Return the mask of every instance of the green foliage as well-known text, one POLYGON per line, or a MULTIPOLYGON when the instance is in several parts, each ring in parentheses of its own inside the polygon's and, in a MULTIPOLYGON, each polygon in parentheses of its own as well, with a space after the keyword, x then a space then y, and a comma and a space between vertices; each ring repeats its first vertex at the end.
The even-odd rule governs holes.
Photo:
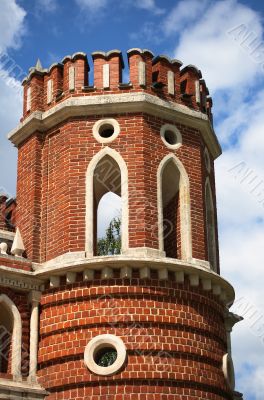
POLYGON ((105 237, 99 239, 97 243, 97 255, 103 256, 104 255, 116 255, 121 253, 121 220, 118 216, 117 218, 115 218, 110 222, 109 226, 106 230, 106 232, 105 237))
POLYGON ((117 351, 111 348, 106 348, 108 349, 105 349, 97 356, 96 361, 97 365, 101 366, 102 367, 107 367, 112 365, 116 361, 117 355, 117 351))

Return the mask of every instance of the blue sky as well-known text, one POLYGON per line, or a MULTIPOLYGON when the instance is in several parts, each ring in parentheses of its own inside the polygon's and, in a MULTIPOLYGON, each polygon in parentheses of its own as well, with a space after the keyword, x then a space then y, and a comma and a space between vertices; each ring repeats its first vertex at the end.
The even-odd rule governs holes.
MULTIPOLYGON (((44 67, 61 60, 65 55, 81 50, 89 54, 96 50, 109 50, 115 48, 125 51, 132 47, 149 48, 156 54, 165 54, 182 60, 184 64, 194 63, 201 69, 214 100, 215 129, 224 150, 223 154, 216 162, 216 169, 222 274, 233 283, 237 292, 237 300, 233 307, 234 311, 244 316, 245 320, 233 328, 233 355, 237 376, 237 389, 243 391, 247 400, 263 400, 264 384, 264 328, 263 259, 261 251, 264 241, 264 170, 263 165, 264 143, 264 50, 263 27, 264 3, 256 0, 252 1, 225 0, 221 1, 198 0, 118 0, 0 0, 0 186, 11 195, 15 195, 16 169, 16 151, 6 139, 7 132, 16 126, 21 115, 21 100, 17 72, 12 74, 3 63, 2 53, 7 52, 24 74, 40 58, 44 67)), ((112 208, 109 202, 104 209, 112 208)))

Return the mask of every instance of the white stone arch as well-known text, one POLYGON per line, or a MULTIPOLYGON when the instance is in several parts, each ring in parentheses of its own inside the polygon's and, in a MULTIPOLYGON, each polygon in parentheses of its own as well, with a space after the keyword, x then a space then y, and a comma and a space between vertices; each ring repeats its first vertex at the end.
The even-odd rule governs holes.
POLYGON ((124 160, 120 154, 115 150, 108 147, 105 147, 95 155, 89 164, 86 175, 86 244, 85 248, 87 257, 92 257, 94 254, 94 185, 94 175, 95 169, 98 163, 106 156, 111 157, 118 165, 120 169, 121 179, 121 201, 122 209, 121 220, 122 218, 121 237, 122 253, 128 250, 128 172, 126 164, 124 160))
POLYGON ((180 215, 181 243, 181 258, 184 260, 192 260, 192 241, 191 222, 190 199, 190 189, 189 178, 187 173, 183 165, 179 159, 172 153, 171 153, 164 157, 160 164, 158 168, 157 177, 158 191, 157 189, 158 201, 158 218, 159 250, 163 252, 164 251, 163 228, 163 211, 162 188, 162 179, 164 170, 167 164, 171 161, 173 161, 177 168, 180 174, 179 187, 180 215))
POLYGON ((205 182, 205 203, 206 213, 205 217, 206 226, 207 244, 208 260, 212 269, 217 273, 217 257, 216 240, 216 236, 215 213, 215 209, 213 199, 212 191, 210 181, 208 176, 205 182))
POLYGON ((3 303, 9 310, 13 317, 13 321, 12 344, 12 355, 11 368, 11 372, 15 380, 20 380, 21 376, 21 360, 22 338, 22 325, 21 316, 16 306, 12 300, 5 294, 0 294, 0 303, 3 303))

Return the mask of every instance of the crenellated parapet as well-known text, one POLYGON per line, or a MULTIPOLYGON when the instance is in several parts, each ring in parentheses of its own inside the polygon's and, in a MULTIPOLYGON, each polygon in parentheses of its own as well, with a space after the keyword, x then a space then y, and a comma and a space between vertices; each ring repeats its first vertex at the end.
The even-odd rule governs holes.
POLYGON ((144 92, 158 97, 164 100, 184 105, 193 110, 207 114, 212 123, 211 103, 208 90, 202 76, 201 71, 191 64, 182 68, 182 62, 163 55, 155 56, 150 50, 134 48, 127 51, 129 74, 129 82, 124 82, 123 75, 125 65, 121 50, 112 50, 108 52, 97 51, 92 53, 91 57, 93 66, 93 76, 91 76, 89 62, 86 54, 81 52, 66 56, 60 63, 52 64, 49 69, 44 69, 38 60, 35 67, 29 69, 29 75, 23 80, 24 92, 23 120, 35 111, 46 111, 67 98, 79 96, 89 96, 101 94, 110 94, 144 92))

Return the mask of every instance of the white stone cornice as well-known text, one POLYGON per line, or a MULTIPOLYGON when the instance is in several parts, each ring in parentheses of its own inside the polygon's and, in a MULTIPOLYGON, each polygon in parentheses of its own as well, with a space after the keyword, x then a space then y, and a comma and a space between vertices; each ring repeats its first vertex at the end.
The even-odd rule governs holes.
POLYGON ((41 291, 44 281, 36 277, 34 273, 26 271, 0 265, 0 286, 11 287, 27 291, 32 290, 41 291))
POLYGON ((112 94, 91 96, 73 97, 68 98, 53 107, 49 110, 44 112, 38 111, 34 112, 14 129, 9 133, 8 138, 17 146, 23 141, 36 131, 43 132, 70 117, 109 114, 116 114, 118 104, 118 112, 121 113, 143 112, 169 120, 178 122, 199 129, 213 157, 216 158, 221 154, 221 148, 207 115, 198 111, 192 110, 186 106, 173 102, 166 101, 147 93, 138 92, 134 93, 112 94))

